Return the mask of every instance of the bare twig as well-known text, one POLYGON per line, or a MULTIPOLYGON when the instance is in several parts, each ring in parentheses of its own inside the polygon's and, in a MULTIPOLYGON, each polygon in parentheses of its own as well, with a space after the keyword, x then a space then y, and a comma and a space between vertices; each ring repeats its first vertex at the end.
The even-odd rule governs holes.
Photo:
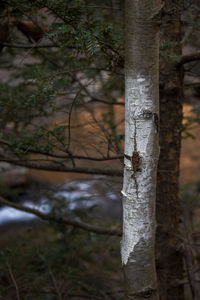
POLYGON ((93 102, 97 102, 106 104, 111 105, 120 105, 124 106, 124 102, 114 101, 110 101, 110 102, 105 100, 94 97, 92 97, 91 100, 88 101, 88 103, 93 102))
POLYGON ((192 296, 194 300, 198 300, 199 299, 198 292, 197 283, 195 278, 194 269, 194 259, 191 247, 189 246, 185 246, 184 253, 185 260, 187 272, 188 274, 188 280, 191 291, 192 296))
POLYGON ((20 298, 19 289, 13 273, 12 270, 11 266, 8 261, 7 263, 6 261, 7 268, 8 266, 8 271, 14 286, 16 291, 16 299, 19 300, 20 300, 20 298))
POLYGON ((72 103, 70 107, 68 121, 68 141, 66 147, 66 152, 68 152, 70 148, 71 136, 71 118, 73 107, 78 97, 79 96, 82 89, 82 87, 77 93, 72 102, 72 103))
POLYGON ((58 300, 62 300, 63 298, 61 294, 60 290, 57 284, 56 280, 52 271, 50 267, 48 265, 48 270, 53 284, 57 295, 58 296, 58 300))
POLYGON ((192 220, 192 214, 190 210, 191 209, 184 209, 183 212, 183 219, 184 233, 184 237, 182 240, 184 243, 184 247, 182 248, 183 254, 185 260, 186 270, 188 277, 188 281, 191 292, 192 298, 194 300, 199 300, 200 295, 199 292, 199 286, 196 280, 195 267, 196 267, 195 256, 196 258, 195 248, 191 246, 193 245, 192 236, 192 227, 193 229, 192 220))

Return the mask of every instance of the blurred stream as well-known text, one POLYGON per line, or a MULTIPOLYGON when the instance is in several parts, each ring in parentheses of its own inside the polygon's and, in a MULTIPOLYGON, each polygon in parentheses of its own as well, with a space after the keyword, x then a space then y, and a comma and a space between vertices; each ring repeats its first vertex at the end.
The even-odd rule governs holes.
MULTIPOLYGON (((109 181, 104 177, 85 180, 74 180, 58 186, 54 186, 53 189, 46 189, 41 196, 32 194, 30 190, 22 196, 18 198, 16 202, 27 207, 36 209, 44 213, 53 213, 65 216, 77 216, 77 214, 91 216, 117 219, 121 220, 121 203, 120 194, 121 184, 119 183, 109 181)), ((6 206, 2 206, 0 209, 0 226, 9 225, 13 225, 19 223, 31 224, 40 219, 32 214, 28 213, 6 206)), ((38 193, 36 189, 34 193, 38 193)))

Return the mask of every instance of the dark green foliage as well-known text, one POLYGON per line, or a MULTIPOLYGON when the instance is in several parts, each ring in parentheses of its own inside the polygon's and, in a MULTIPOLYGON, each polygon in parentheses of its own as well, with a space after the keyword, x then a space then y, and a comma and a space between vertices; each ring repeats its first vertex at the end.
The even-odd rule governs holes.
MULTIPOLYGON (((97 236, 94 234, 86 233, 81 230, 69 228, 64 231, 56 231, 44 226, 40 226, 26 232, 23 236, 20 234, 11 242, 4 236, 1 240, 1 246, 0 261, 1 265, 0 274, 0 296, 4 299, 16 298, 15 288, 9 273, 10 268, 17 283, 20 295, 20 299, 36 300, 41 299, 51 299, 53 295, 57 294, 59 289, 63 299, 70 299, 73 294, 81 294, 87 296, 98 297, 103 300, 107 292, 120 287, 120 283, 122 279, 122 275, 120 271, 119 242, 118 238, 106 238, 97 236)), ((116 294, 115 299, 121 299, 120 294, 116 294)))
MULTIPOLYGON (((9 67, 8 79, 0 85, 0 112, 1 138, 6 140, 9 144, 9 150, 14 150, 15 154, 26 154, 28 149, 52 152, 57 143, 63 144, 67 132, 65 126, 59 126, 49 131, 46 126, 48 119, 58 112, 64 115, 69 108, 74 95, 77 99, 75 105, 80 107, 79 98, 83 101, 90 100, 97 95, 91 95, 89 84, 100 82, 100 78, 105 75, 101 72, 107 72, 118 67, 117 65, 123 55, 123 17, 121 0, 116 3, 118 19, 113 14, 110 1, 48 1, 44 0, 24 1, 9 0, 5 2, 5 8, 0 11, 5 20, 9 9, 11 23, 8 41, 11 44, 27 44, 36 43, 32 40, 30 25, 37 30, 45 23, 42 38, 36 42, 39 46, 42 42, 52 44, 53 48, 37 48, 33 47, 29 49, 12 48, 5 48, 1 54, 0 59, 5 69, 9 67), (26 28, 26 34, 22 33, 17 25, 20 20, 26 28), (58 98, 62 96, 62 102, 58 98)), ((110 77, 106 82, 112 81, 112 86, 107 87, 107 91, 115 89, 119 95, 123 93, 123 87, 110 77)), ((102 85, 98 91, 104 91, 105 87, 102 85)))
MULTIPOLYGON (((10 20, 9 35, 6 42, 14 47, 4 47, 0 55, 0 62, 6 73, 5 79, 0 84, 0 133, 1 159, 7 158, 25 161, 30 160, 39 162, 47 159, 46 154, 65 152, 66 142, 68 138, 70 126, 68 119, 70 110, 82 111, 89 101, 99 98, 109 102, 117 99, 111 95, 114 89, 117 96, 123 96, 123 82, 122 78, 123 58, 123 1, 116 1, 115 5, 118 9, 113 13, 111 6, 111 1, 41 0, 9 0, 0 6, 1 17, 6 20, 8 11, 10 20), (34 40, 31 30, 40 32, 40 39, 34 40), (37 48, 43 44, 53 45, 47 48, 37 48), (98 83, 98 89, 93 90, 94 83, 98 83), (25 45, 30 47, 23 49, 14 45, 21 46, 25 45), (26 28, 20 29, 19 22, 26 28), (60 119, 64 118, 64 122, 55 122, 60 119)), ((59 290, 63 299, 68 299, 75 294, 80 294, 96 299, 105 299, 107 291, 120 287, 119 283, 123 281, 120 266, 119 238, 111 238, 100 236, 70 227, 68 228, 50 223, 51 227, 41 226, 26 232, 23 236, 19 234, 11 241, 10 236, 1 235, 0 278, 0 298, 8 300, 18 298, 14 279, 19 290, 20 299, 26 300, 52 299, 58 296, 59 290)), ((70 214, 65 200, 48 194, 52 207, 51 214, 58 217, 64 211, 71 216, 99 226, 112 227, 112 222, 89 216, 94 207, 88 210, 76 209, 70 214)), ((114 128, 113 115, 106 120, 110 136, 114 128)), ((16 200, 18 194, 11 196, 2 185, 1 194, 12 200, 16 200)), ((120 293, 114 299, 120 299, 120 293)), ((85 199, 79 198, 81 204, 85 199)), ((64 163, 71 161, 65 159, 64 163)))

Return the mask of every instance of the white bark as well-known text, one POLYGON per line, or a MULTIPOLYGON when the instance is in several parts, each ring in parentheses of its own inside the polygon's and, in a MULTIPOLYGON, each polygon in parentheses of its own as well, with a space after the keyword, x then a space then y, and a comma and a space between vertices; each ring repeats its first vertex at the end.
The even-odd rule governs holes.
POLYGON ((134 247, 142 240, 148 244, 155 232, 155 206, 153 200, 153 208, 149 205, 156 196, 156 169, 158 158, 158 147, 155 132, 156 131, 153 112, 157 112, 158 108, 149 95, 149 91, 151 88, 151 79, 142 77, 138 74, 135 79, 130 77, 126 79, 126 103, 125 126, 126 137, 125 148, 125 154, 131 157, 134 150, 134 133, 136 133, 137 150, 141 157, 141 163, 140 165, 141 171, 136 173, 136 176, 138 191, 136 191, 136 186, 135 181, 131 177, 133 170, 131 161, 125 158, 124 183, 122 192, 123 198, 123 209, 124 213, 123 224, 123 236, 121 252, 122 252, 122 263, 127 264, 130 254, 134 251, 134 247))
POLYGON ((157 299, 157 290, 155 260, 155 216, 156 182, 157 164, 159 155, 158 132, 159 100, 159 28, 155 17, 159 11, 160 5, 160 0, 126 0, 126 52, 125 75, 125 141, 124 178, 122 194, 123 196, 123 235, 121 249, 122 262, 124 266, 127 286, 127 299, 157 299))

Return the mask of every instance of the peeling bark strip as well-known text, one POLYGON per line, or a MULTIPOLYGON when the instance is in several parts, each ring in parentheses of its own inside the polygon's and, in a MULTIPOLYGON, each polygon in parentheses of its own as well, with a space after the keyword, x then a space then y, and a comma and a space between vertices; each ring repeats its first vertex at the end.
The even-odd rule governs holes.
POLYGON ((157 289, 155 265, 155 210, 156 188, 156 173, 159 154, 158 136, 159 122, 159 93, 158 89, 159 83, 159 26, 153 17, 155 12, 160 10, 161 6, 160 0, 126 0, 126 50, 125 73, 125 129, 124 180, 122 193, 123 197, 123 234, 121 251, 122 261, 124 267, 127 286, 127 299, 157 299, 157 289))

